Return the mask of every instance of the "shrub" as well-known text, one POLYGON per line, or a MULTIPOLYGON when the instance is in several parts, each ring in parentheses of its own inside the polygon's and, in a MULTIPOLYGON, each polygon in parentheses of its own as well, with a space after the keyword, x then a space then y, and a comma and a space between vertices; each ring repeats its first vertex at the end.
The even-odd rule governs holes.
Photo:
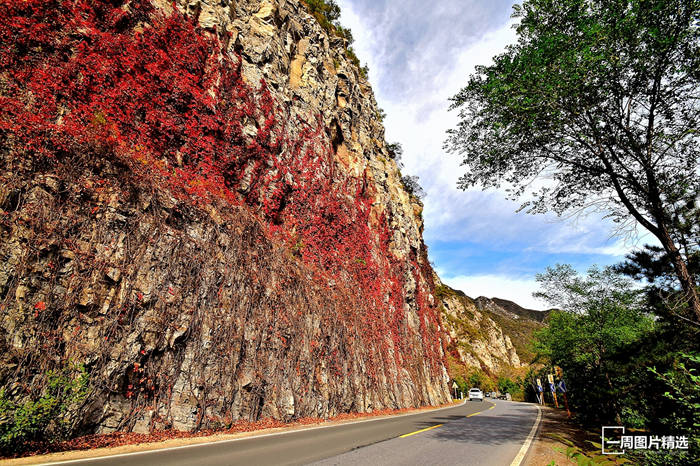
POLYGON ((414 176, 406 175, 401 178, 401 181, 406 192, 415 197, 421 200, 426 194, 419 182, 419 176, 414 176))
POLYGON ((340 8, 334 0, 304 0, 304 1, 312 15, 316 18, 319 23, 327 32, 336 32, 339 28, 342 32, 343 28, 338 23, 340 16, 340 8))
POLYGON ((84 401, 88 392, 88 375, 83 365, 70 364, 59 371, 50 371, 45 374, 46 382, 44 388, 38 396, 29 395, 20 400, 16 400, 6 392, 5 388, 0 388, 0 451, 6 454, 15 451, 20 451, 30 441, 53 441, 62 440, 69 433, 70 423, 70 411, 84 401))
POLYGON ((521 381, 515 381, 509 377, 505 376, 498 377, 497 385, 498 391, 503 394, 508 393, 512 395, 518 394, 522 394, 522 385, 521 381))
POLYGON ((695 464, 700 461, 700 437, 692 434, 700 430, 700 353, 681 353, 676 356, 677 362, 662 374, 655 367, 648 370, 666 385, 667 390, 663 395, 674 403, 674 410, 669 413, 667 418, 662 420, 664 425, 680 434, 689 436, 689 450, 679 455, 648 454, 645 459, 651 464, 684 464, 695 464))

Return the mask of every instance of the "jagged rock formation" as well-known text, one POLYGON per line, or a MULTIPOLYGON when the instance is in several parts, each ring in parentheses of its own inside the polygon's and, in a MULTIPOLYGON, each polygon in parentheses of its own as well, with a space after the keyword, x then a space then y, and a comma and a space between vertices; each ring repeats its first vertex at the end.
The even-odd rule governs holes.
POLYGON ((521 362, 528 364, 534 359, 535 355, 531 347, 532 333, 544 326, 551 310, 538 311, 524 308, 511 301, 498 298, 490 298, 480 297, 473 300, 477 308, 486 314, 509 336, 517 353, 520 357, 521 362))
POLYGON ((74 433, 128 430, 214 428, 238 419, 320 417, 346 412, 436 404, 449 400, 440 314, 422 235, 421 203, 403 190, 398 169, 388 154, 372 90, 346 56, 343 41, 328 35, 297 0, 178 1, 176 10, 162 0, 95 2, 59 0, 11 4, 0 20, 0 36, 12 42, 0 44, 0 276, 0 385, 16 400, 41 394, 48 372, 74 362, 84 364, 89 375, 90 397, 75 408, 74 433))
POLYGON ((438 277, 437 294, 443 306, 443 321, 451 339, 447 348, 454 361, 467 367, 481 368, 488 373, 495 374, 506 368, 517 368, 528 364, 533 356, 529 344, 533 331, 542 327, 542 323, 548 313, 539 311, 527 310, 510 301, 480 297, 474 300, 462 292, 440 283, 438 277), (498 304, 503 303, 507 307, 502 307, 498 304))
POLYGON ((506 366, 517 367, 521 365, 520 359, 513 345, 509 336, 504 334, 502 329, 485 313, 479 310, 472 299, 462 292, 451 288, 443 284, 438 284, 438 294, 443 306, 443 320, 451 340, 447 348, 457 360, 470 367, 483 368, 494 374, 506 366))

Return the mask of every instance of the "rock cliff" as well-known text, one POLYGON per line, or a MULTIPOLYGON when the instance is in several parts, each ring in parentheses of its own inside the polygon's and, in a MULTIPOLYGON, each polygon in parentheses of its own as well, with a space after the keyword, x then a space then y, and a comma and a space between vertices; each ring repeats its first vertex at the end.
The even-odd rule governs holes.
POLYGON ((462 292, 441 283, 438 277, 434 277, 437 284, 436 294, 442 305, 444 327, 449 335, 448 351, 449 365, 453 376, 471 368, 481 369, 488 374, 495 375, 511 369, 526 366, 533 360, 534 354, 531 345, 533 332, 544 326, 548 311, 536 311, 523 308, 513 302, 496 298, 491 299, 483 297, 473 299, 462 292))
POLYGON ((504 334, 508 335, 522 363, 528 364, 532 362, 535 356, 531 344, 533 332, 540 329, 546 325, 550 310, 541 311, 524 308, 512 301, 496 298, 479 297, 472 301, 480 311, 486 314, 503 330, 504 334))
POLYGON ((441 301, 443 308, 443 320, 450 337, 448 349, 455 361, 468 367, 481 368, 492 374, 497 373, 505 367, 521 367, 521 360, 510 338, 496 322, 491 318, 489 313, 479 309, 473 300, 462 292, 451 288, 439 282, 437 294, 441 301))
POLYGON ((325 417, 344 412, 438 404, 449 400, 441 316, 422 234, 421 203, 403 190, 399 172, 386 147, 379 112, 369 85, 346 55, 344 40, 328 34, 297 0, 226 0, 130 1, 35 0, 8 4, 0 18, 0 163, 0 384, 14 400, 36 397, 45 389, 48 373, 81 363, 88 375, 89 397, 72 409, 73 433, 215 428, 239 419, 325 417))

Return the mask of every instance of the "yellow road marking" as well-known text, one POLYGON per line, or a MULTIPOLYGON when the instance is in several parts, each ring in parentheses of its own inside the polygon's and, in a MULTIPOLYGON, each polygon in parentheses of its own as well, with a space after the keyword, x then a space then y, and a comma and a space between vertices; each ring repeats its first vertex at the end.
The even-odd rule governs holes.
MULTIPOLYGON (((437 428, 438 427, 443 426, 443 424, 439 424, 413 432, 401 435, 399 438, 404 438, 420 433, 437 428)), ((496 404, 492 404, 488 409, 478 412, 467 415, 466 417, 471 417, 482 413, 488 410, 495 408, 496 404)))
MULTIPOLYGON (((466 416, 467 418, 470 417, 480 414, 486 411, 487 410, 485 410, 482 411, 470 414, 466 416)), ((493 409, 494 409, 496 405, 494 404, 487 409, 488 410, 493 409)))
POLYGON ((410 433, 405 434, 400 436, 399 438, 403 438, 407 437, 423 432, 442 426, 444 424, 440 424, 436 425, 426 428, 410 433))

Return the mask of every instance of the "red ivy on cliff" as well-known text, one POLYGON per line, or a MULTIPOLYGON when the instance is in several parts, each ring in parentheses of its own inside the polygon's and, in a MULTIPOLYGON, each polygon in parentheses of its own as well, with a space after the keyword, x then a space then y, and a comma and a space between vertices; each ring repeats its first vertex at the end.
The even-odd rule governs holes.
MULTIPOLYGON (((0 141, 23 155, 36 170, 46 170, 78 154, 96 154, 148 177, 157 187, 168 187, 188 200, 203 204, 212 196, 251 206, 270 227, 271 234, 283 239, 302 260, 320 271, 324 280, 335 279, 363 297, 364 307, 353 311, 362 315, 363 333, 384 358, 388 358, 387 340, 393 341, 394 358, 399 366, 405 365, 406 341, 410 332, 405 317, 405 280, 412 275, 418 286, 415 298, 425 353, 435 371, 440 361, 439 313, 436 307, 427 302, 420 275, 429 276, 429 271, 420 271, 415 257, 401 263, 390 251, 391 233, 384 217, 371 227, 370 210, 373 203, 365 177, 353 178, 336 169, 333 149, 320 121, 294 122, 301 129, 294 138, 284 131, 286 120, 263 81, 255 88, 243 82, 239 58, 229 53, 216 34, 209 33, 175 10, 167 15, 153 7, 149 0, 0 0, 0 141)), ((315 351, 332 360, 335 356, 314 345, 315 351)))

